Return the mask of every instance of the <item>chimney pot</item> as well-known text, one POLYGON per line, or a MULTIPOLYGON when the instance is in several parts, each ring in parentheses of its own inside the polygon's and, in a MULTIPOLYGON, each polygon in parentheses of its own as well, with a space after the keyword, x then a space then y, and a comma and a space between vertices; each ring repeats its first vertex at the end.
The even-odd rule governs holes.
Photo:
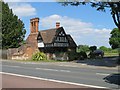
POLYGON ((59 28, 60 26, 60 22, 56 22, 56 28, 59 28))
POLYGON ((39 22, 39 18, 34 18, 30 19, 30 21, 31 33, 37 33, 38 32, 39 22))

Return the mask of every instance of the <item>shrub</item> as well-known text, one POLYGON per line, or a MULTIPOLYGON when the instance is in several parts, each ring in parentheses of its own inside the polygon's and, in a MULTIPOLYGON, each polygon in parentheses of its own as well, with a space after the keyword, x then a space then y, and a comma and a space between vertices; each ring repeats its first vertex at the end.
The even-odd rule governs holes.
POLYGON ((70 60, 80 60, 78 59, 83 60, 87 58, 87 56, 86 52, 82 51, 78 53, 76 52, 71 51, 73 52, 68 52, 69 61, 70 60))
POLYGON ((71 60, 76 60, 78 55, 75 51, 71 51, 69 52, 68 53, 69 62, 71 60))
POLYGON ((78 59, 83 60, 87 58, 87 56, 86 52, 82 51, 79 53, 78 54, 78 59))
POLYGON ((45 54, 42 52, 38 52, 34 54, 33 53, 32 60, 37 61, 43 61, 47 59, 45 54))

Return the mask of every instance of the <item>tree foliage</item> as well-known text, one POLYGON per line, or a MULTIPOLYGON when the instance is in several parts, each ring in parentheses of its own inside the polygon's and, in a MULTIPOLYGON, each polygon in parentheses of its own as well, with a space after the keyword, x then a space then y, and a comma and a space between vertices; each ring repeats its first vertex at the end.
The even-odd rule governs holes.
POLYGON ((97 48, 97 46, 90 46, 89 48, 92 52, 96 50, 97 48))
POLYGON ((69 5, 76 6, 81 5, 85 5, 89 4, 93 7, 97 9, 96 10, 100 11, 104 11, 105 12, 107 8, 109 8, 111 13, 111 15, 115 24, 119 29, 120 31, 120 0, 99 0, 99 2, 95 0, 56 0, 64 6, 69 5))
POLYGON ((118 29, 119 28, 115 28, 111 31, 110 35, 111 33, 111 37, 109 39, 109 43, 113 49, 120 48, 120 33, 118 29))
POLYGON ((34 61, 42 61, 47 60, 47 58, 45 54, 46 53, 40 52, 35 52, 37 53, 33 54, 32 59, 34 61))
POLYGON ((104 46, 99 47, 100 50, 107 51, 112 51, 112 48, 108 48, 104 46))
POLYGON ((20 44, 23 40, 25 36, 26 30, 24 28, 24 24, 19 18, 18 20, 18 16, 14 15, 12 9, 10 9, 7 3, 2 2, 2 48, 4 49, 11 48, 15 48, 20 46, 20 44))
POLYGON ((85 52, 89 51, 89 46, 87 45, 79 45, 77 48, 77 52, 81 52, 81 51, 85 52))

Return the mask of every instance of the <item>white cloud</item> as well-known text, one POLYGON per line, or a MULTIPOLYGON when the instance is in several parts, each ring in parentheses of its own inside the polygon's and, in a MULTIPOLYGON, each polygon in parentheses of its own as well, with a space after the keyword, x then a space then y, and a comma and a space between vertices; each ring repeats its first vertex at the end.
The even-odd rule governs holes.
POLYGON ((6 2, 56 2, 56 0, 3 0, 6 2))
POLYGON ((57 15, 55 14, 56 15, 52 15, 41 19, 41 26, 44 28, 50 28, 55 27, 55 23, 58 21, 60 21, 62 27, 63 26, 65 30, 69 35, 70 33, 78 45, 81 44, 93 45, 97 45, 98 47, 100 46, 104 46, 102 45, 109 47, 109 39, 111 30, 106 28, 100 29, 94 28, 94 25, 92 23, 84 22, 80 20, 71 18, 70 17, 57 15))
POLYGON ((10 7, 13 11, 13 13, 20 17, 31 16, 36 15, 36 9, 29 4, 27 3, 20 3, 10 2, 8 3, 10 7))
POLYGON ((24 0, 2 0, 5 2, 22 2, 24 0))

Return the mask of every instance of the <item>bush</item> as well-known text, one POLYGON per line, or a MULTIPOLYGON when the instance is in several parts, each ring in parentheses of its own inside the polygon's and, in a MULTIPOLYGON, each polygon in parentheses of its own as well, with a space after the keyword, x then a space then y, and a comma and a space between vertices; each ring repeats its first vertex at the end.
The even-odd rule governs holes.
POLYGON ((69 52, 68 53, 69 62, 71 60, 76 60, 78 55, 75 51, 71 51, 69 52))
POLYGON ((86 52, 82 51, 78 53, 76 52, 68 52, 69 61, 70 60, 83 60, 87 58, 87 56, 86 52))
POLYGON ((33 53, 32 60, 37 61, 43 61, 47 59, 45 54, 42 52, 38 52, 34 54, 33 53))
POLYGON ((87 58, 87 56, 86 52, 82 51, 79 53, 78 54, 78 59, 83 60, 87 58))

